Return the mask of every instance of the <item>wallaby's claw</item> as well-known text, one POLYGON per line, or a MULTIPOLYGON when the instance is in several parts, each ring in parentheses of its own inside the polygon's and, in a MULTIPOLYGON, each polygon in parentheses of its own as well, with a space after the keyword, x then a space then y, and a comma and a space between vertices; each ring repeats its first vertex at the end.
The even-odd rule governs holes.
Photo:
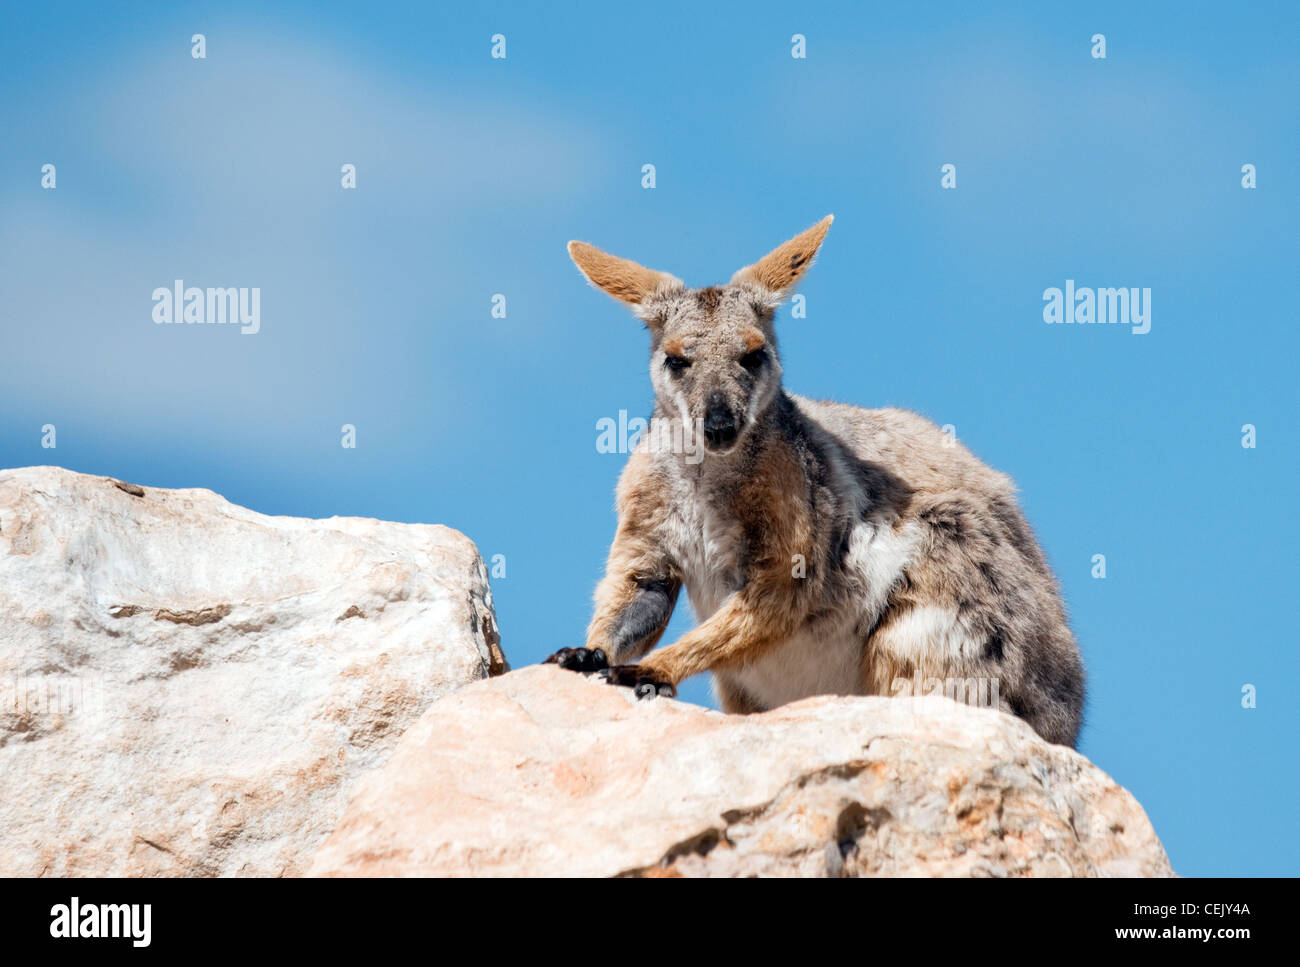
POLYGON ((584 647, 577 648, 562 648, 546 659, 543 663, 557 664, 562 668, 578 672, 589 673, 600 671, 609 668, 609 661, 603 649, 588 649, 584 647))
POLYGON ((652 698, 657 696, 676 697, 675 687, 669 682, 662 681, 638 664, 612 666, 601 673, 601 677, 605 678, 609 684, 632 688, 638 699, 652 698))
POLYGON ((636 664, 611 666, 604 649, 562 648, 544 660, 543 664, 555 664, 562 668, 583 673, 596 673, 610 684, 632 688, 638 699, 651 698, 658 696, 675 697, 677 692, 671 683, 660 680, 636 664))

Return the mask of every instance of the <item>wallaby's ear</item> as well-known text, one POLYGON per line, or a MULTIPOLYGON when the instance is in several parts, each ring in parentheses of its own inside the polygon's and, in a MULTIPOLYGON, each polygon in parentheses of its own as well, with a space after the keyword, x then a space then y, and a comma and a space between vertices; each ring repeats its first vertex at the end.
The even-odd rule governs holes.
POLYGON ((827 215, 821 221, 778 247, 757 262, 738 271, 732 278, 733 283, 745 281, 755 283, 775 297, 778 302, 788 296, 811 264, 834 219, 834 215, 827 215))
POLYGON ((639 305, 655 294, 684 286, 682 281, 668 273, 651 270, 632 261, 611 255, 587 243, 571 240, 567 245, 570 257, 591 283, 615 298, 634 306, 639 305))

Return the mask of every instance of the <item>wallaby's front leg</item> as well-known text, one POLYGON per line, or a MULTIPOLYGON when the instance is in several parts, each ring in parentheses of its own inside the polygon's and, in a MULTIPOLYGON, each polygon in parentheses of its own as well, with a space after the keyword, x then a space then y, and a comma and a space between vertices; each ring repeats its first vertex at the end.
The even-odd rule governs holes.
POLYGON ((611 683, 634 686, 652 683, 661 694, 668 688, 674 689, 683 680, 704 671, 737 666, 755 658, 792 636, 802 623, 806 614, 797 580, 782 580, 778 575, 775 581, 753 580, 743 589, 734 593, 713 616, 675 642, 637 664, 617 666, 609 671, 611 683))
MULTIPOLYGON (((633 573, 608 574, 598 587, 596 610, 589 628, 586 647, 561 649, 545 660, 567 669, 582 672, 596 672, 608 669, 613 661, 620 668, 632 668, 637 666, 618 664, 640 657, 657 643, 670 619, 681 583, 670 577, 640 577, 633 573)), ((618 682, 633 686, 648 686, 650 692, 675 694, 672 688, 659 688, 666 683, 638 679, 618 682)), ((648 693, 645 688, 639 688, 637 694, 648 693)))
MULTIPOLYGON (((675 642, 649 656, 639 664, 611 671, 611 680, 620 683, 648 680, 675 688, 683 680, 703 671, 741 666, 791 638, 805 622, 821 592, 820 571, 793 568, 794 561, 823 560, 806 497, 807 488, 801 464, 791 453, 775 451, 757 466, 737 495, 735 504, 749 516, 743 522, 751 542, 744 582, 713 615, 675 642)), ((818 660, 816 655, 809 655, 807 661, 818 660)))
MULTIPOLYGON (((635 686, 639 694, 674 692, 681 681, 703 671, 741 666, 789 639, 805 623, 822 585, 816 573, 792 567, 795 560, 821 559, 813 528, 802 466, 793 455, 777 451, 753 472, 737 494, 735 506, 743 508, 748 517, 743 523, 750 542, 745 578, 739 590, 735 591, 712 616, 673 644, 654 653, 638 664, 622 664, 610 669, 608 676, 612 683, 635 686)), ((650 647, 658 637, 658 632, 645 646, 650 647)))
POLYGON ((680 588, 680 581, 670 575, 665 566, 650 574, 638 573, 637 569, 608 574, 597 587, 596 607, 588 629, 586 646, 590 650, 603 649, 613 663, 633 662, 652 649, 659 641, 672 615, 680 588))
POLYGON ((585 648, 564 648, 546 660, 577 671, 599 671, 610 664, 634 661, 655 646, 662 635, 672 614, 681 586, 679 573, 656 540, 653 529, 654 518, 646 519, 645 510, 648 502, 638 501, 634 492, 629 499, 620 502, 623 513, 609 556, 605 576, 596 589, 594 614, 588 628, 585 648))

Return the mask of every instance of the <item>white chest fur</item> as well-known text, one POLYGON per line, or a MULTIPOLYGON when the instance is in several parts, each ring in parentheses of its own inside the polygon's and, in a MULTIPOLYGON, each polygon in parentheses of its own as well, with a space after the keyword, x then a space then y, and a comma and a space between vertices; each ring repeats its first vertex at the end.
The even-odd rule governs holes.
POLYGON ((743 537, 741 526, 731 515, 720 513, 708 504, 698 500, 688 499, 677 502, 668 523, 665 539, 674 558, 684 575, 684 582, 696 620, 702 622, 716 612, 729 595, 739 588, 743 579, 742 543, 743 537))

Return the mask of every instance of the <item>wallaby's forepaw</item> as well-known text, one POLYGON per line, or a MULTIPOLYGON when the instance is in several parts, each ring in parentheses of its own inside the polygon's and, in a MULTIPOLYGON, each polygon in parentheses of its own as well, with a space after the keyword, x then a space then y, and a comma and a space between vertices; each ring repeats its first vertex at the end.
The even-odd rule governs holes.
POLYGON ((563 648, 550 656, 543 663, 557 664, 562 668, 579 672, 590 673, 604 670, 610 667, 608 659, 603 649, 588 649, 584 647, 577 648, 563 648))
POLYGON ((600 674, 611 684, 632 688, 638 699, 652 698, 657 695, 671 698, 676 696, 675 688, 672 683, 660 680, 654 673, 638 664, 612 666, 600 674))

